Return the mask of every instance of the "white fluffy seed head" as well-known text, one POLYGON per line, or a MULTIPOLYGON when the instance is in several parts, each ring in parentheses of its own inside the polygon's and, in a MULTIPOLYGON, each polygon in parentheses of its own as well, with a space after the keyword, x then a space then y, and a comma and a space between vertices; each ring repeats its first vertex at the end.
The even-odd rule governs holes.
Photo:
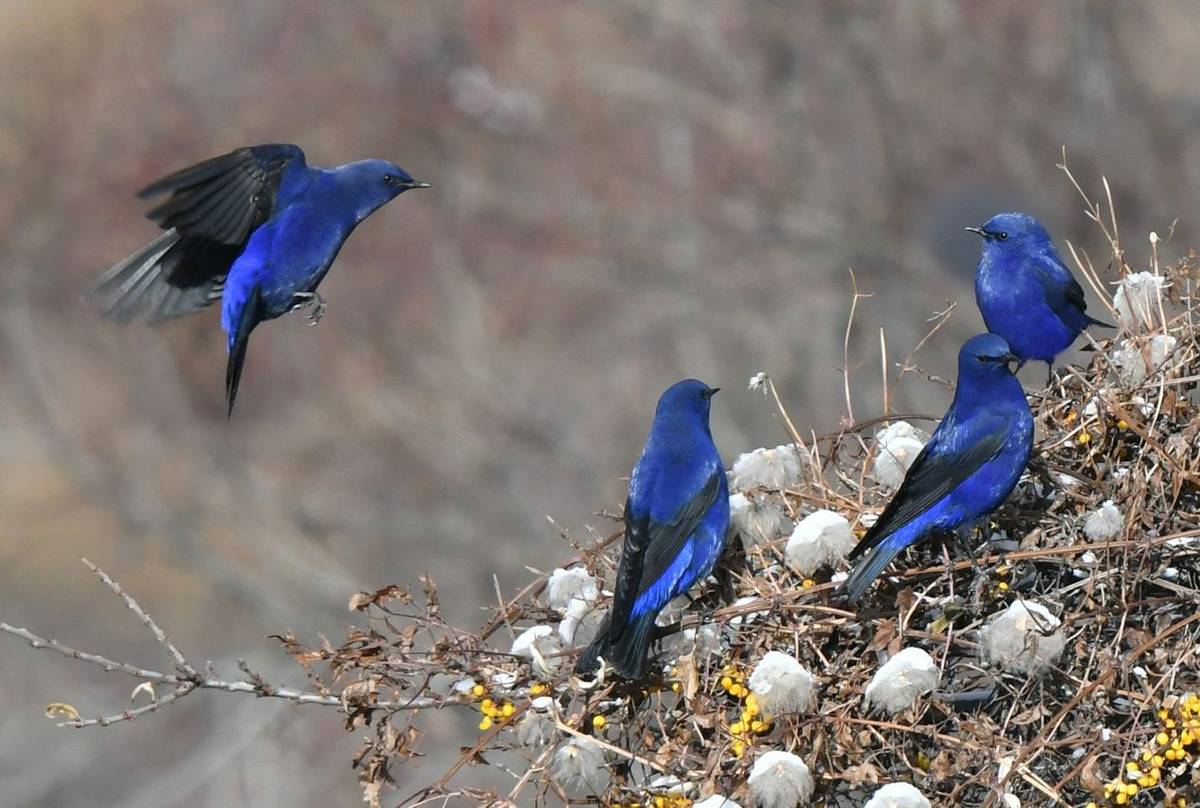
POLYGON ((933 690, 940 680, 940 670, 930 655, 922 649, 910 647, 901 650, 879 669, 865 689, 865 698, 870 707, 881 709, 893 715, 912 706, 918 697, 933 690))
POLYGON ((556 734, 555 722, 546 713, 536 710, 527 710, 516 726, 518 740, 524 746, 530 748, 543 747, 552 741, 556 734))
POLYGON ((1106 500, 1098 509, 1088 514, 1084 522, 1084 532, 1091 541, 1107 541, 1119 536, 1124 526, 1124 520, 1123 516, 1112 500, 1106 500))
POLYGON ((559 636, 565 646, 570 647, 585 645, 591 642, 595 637, 602 619, 602 610, 595 608, 595 604, 576 599, 572 601, 558 628, 559 636))
POLYGON ((547 625, 537 625, 526 630, 513 641, 510 651, 512 655, 529 659, 534 670, 544 675, 552 675, 559 666, 559 660, 550 658, 563 648, 553 628, 547 625))
POLYGON ((772 541, 780 536, 791 524, 781 504, 771 495, 761 494, 748 496, 742 493, 735 493, 730 496, 730 514, 731 522, 748 545, 772 541))
POLYGON ((579 737, 573 737, 557 749, 554 755, 551 770, 552 775, 559 784, 571 791, 592 794, 602 794, 607 788, 610 776, 603 748, 590 739, 579 737))
POLYGON ((1123 278, 1114 296, 1114 306, 1116 310, 1119 324, 1124 328, 1131 329, 1141 325, 1150 325, 1158 320, 1160 292, 1166 286, 1165 279, 1150 272, 1140 272, 1131 274, 1123 278))
POLYGON ((803 478, 803 459, 794 445, 789 444, 770 448, 759 448, 739 456, 733 466, 730 477, 730 488, 735 491, 744 491, 756 488, 782 489, 798 486, 803 478))
POLYGON ((725 644, 720 624, 707 623, 697 628, 689 628, 663 640, 662 648, 665 656, 669 659, 675 659, 693 652, 698 660, 711 654, 720 652, 725 644))
POLYGON ((985 661, 1014 672, 1032 675, 1044 673, 1057 662, 1065 647, 1065 636, 1059 629, 1061 622, 1042 605, 1031 600, 1018 600, 1010 604, 1006 610, 993 615, 980 633, 981 652, 985 661))
POLYGON ((546 596, 548 606, 565 615, 575 601, 590 603, 598 599, 599 588, 595 579, 582 567, 573 567, 568 569, 557 568, 551 574, 547 582, 546 596))
POLYGON ((909 783, 901 782, 887 784, 878 789, 863 808, 931 808, 931 803, 920 791, 909 783))
POLYGON ((774 715, 803 712, 811 709, 814 703, 814 682, 812 676, 797 659, 788 654, 777 651, 768 651, 756 665, 749 679, 750 690, 754 693, 761 709, 767 714, 774 715))
POLYGON ((752 767, 748 780, 748 787, 760 808, 796 808, 810 799, 814 786, 810 771, 802 759, 792 753, 781 751, 770 751, 758 758, 752 767))
POLYGON ((1169 359, 1177 344, 1177 339, 1170 335, 1156 334, 1150 338, 1146 350, 1134 340, 1122 340, 1110 356, 1118 377, 1125 385, 1133 387, 1142 384, 1151 373, 1161 367, 1169 359), (1147 364, 1147 354, 1150 360, 1147 364))
POLYGON ((871 473, 872 478, 880 484, 890 488, 899 487, 907 471, 928 440, 928 435, 905 421, 895 421, 876 435, 877 450, 871 473))
POLYGON ((819 510, 803 518, 795 527, 786 545, 784 554, 787 565, 801 575, 810 575, 822 566, 833 565, 845 558, 855 546, 855 539, 849 523, 842 515, 830 510, 819 510))

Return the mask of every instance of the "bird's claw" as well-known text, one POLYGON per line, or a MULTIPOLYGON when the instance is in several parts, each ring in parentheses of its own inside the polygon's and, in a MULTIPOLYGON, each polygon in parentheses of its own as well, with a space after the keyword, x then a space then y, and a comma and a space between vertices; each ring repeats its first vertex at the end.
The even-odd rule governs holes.
POLYGON ((310 326, 316 326, 322 318, 327 308, 327 304, 323 297, 315 292, 303 292, 294 294, 290 311, 295 311, 306 308, 310 309, 307 316, 310 326))

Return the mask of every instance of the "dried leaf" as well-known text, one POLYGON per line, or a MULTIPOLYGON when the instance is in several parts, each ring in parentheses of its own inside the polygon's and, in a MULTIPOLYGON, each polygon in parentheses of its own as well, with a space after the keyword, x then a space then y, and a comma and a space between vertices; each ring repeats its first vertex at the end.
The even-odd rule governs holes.
POLYGON ((865 762, 860 764, 848 767, 840 774, 840 779, 844 780, 854 786, 860 786, 864 784, 878 784, 880 781, 880 775, 877 768, 869 762, 865 762))
POLYGON ((55 720, 80 721, 82 717, 76 708, 69 704, 60 702, 53 702, 46 705, 43 712, 48 719, 55 720))
POLYGON ((131 702, 136 700, 139 693, 145 692, 151 701, 156 701, 157 699, 155 691, 152 682, 146 681, 138 685, 132 692, 130 696, 130 700, 131 702))
POLYGON ((372 605, 382 606, 393 600, 400 600, 403 604, 411 603, 411 597, 407 590, 396 585, 391 585, 371 593, 361 591, 354 594, 350 599, 348 606, 351 611, 361 611, 372 605))

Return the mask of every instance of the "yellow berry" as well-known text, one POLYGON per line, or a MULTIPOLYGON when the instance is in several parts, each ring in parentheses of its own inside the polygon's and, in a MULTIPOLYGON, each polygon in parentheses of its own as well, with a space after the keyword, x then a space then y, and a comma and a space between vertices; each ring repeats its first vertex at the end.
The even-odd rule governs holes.
POLYGON ((1161 746, 1166 746, 1170 742, 1170 738, 1167 733, 1161 732, 1156 735, 1155 739, 1157 743, 1161 746))
POLYGON ((733 686, 733 681, 731 677, 725 674, 720 681, 720 686, 728 692, 733 686))
POLYGON ((509 703, 506 703, 502 706, 501 711, 502 715, 507 718, 511 717, 515 712, 515 708, 513 704, 509 703))
POLYGON ((475 684, 472 688, 471 693, 476 697, 482 696, 485 692, 485 688, 479 684, 475 684))
POLYGON ((1009 585, 1005 582, 999 582, 997 585, 997 589, 1001 591, 1006 591, 1009 589, 1009 585))
POLYGON ((492 727, 492 719, 486 716, 482 718, 479 724, 479 729, 482 731, 486 731, 492 727))
POLYGON ((1077 439, 1080 444, 1086 444, 1090 442, 1091 438, 1089 434, 1085 431, 1080 433, 1077 439))
POLYGON ((802 583, 802 588, 811 588, 815 586, 815 581, 810 578, 805 578, 802 583))
POLYGON ((681 683, 677 682, 673 682, 671 685, 671 690, 676 693, 680 693, 682 689, 681 683))
POLYGON ((606 724, 606 718, 602 715, 595 715, 592 719, 592 724, 594 728, 598 730, 603 728, 606 724))
POLYGON ((1114 801, 1118 805, 1124 805, 1128 803, 1128 797, 1124 792, 1116 794, 1114 801))
POLYGON ((744 732, 745 728, 743 723, 741 721, 730 724, 729 729, 731 733, 736 734, 740 734, 744 732))
POLYGON ((1123 419, 1119 419, 1117 423, 1117 428, 1120 430, 1124 430, 1128 429, 1129 423, 1123 419))
POLYGON ((735 757, 739 758, 743 757, 745 750, 745 743, 739 740, 735 740, 731 745, 731 750, 735 757))
POLYGON ((481 707, 486 710, 491 709, 494 705, 494 701, 490 698, 486 698, 481 703, 481 707))
POLYGON ((756 694, 750 693, 747 697, 745 703, 747 708, 755 711, 756 712, 758 711, 758 707, 757 698, 756 694))

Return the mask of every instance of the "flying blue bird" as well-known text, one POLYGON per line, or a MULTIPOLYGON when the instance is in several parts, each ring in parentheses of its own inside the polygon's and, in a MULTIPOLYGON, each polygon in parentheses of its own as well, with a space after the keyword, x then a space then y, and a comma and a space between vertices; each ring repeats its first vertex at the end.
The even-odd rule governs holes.
POLYGON ((608 667, 629 680, 643 676, 658 613, 672 599, 684 593, 710 573, 722 550, 729 522, 729 495, 725 470, 709 429, 710 398, 718 390, 692 378, 672 385, 661 395, 646 445, 631 474, 625 513, 625 540, 615 583, 612 607, 597 636, 578 661, 575 672, 588 675, 598 669, 601 656, 608 667))
POLYGON ((1003 213, 992 217, 983 227, 966 227, 984 239, 983 247, 975 278, 976 300, 988 331, 1004 338, 1022 364, 1031 360, 1046 361, 1052 381, 1054 357, 1070 346, 1089 325, 1112 326, 1087 315, 1083 289, 1059 256, 1045 227, 1031 216, 1021 213, 1003 213))
POLYGON ((972 528, 977 520, 996 509, 1015 487, 1031 454, 1034 423, 1023 389, 1009 365, 1017 359, 1004 339, 991 333, 970 338, 959 351, 957 389, 949 410, 906 474, 901 485, 880 516, 851 553, 851 558, 862 556, 840 590, 849 602, 856 603, 885 566, 901 551, 936 533, 944 535, 972 528))
POLYGON ((316 290, 348 236, 362 220, 407 189, 430 187, 387 160, 369 159, 327 169, 307 165, 301 148, 288 144, 268 144, 241 148, 168 175, 138 192, 141 198, 170 194, 147 214, 166 232, 98 277, 90 289, 105 316, 125 323, 138 318, 153 323, 196 312, 222 299, 221 323, 227 335, 226 401, 231 414, 251 332, 260 323, 299 308, 311 307, 310 318, 315 325, 326 305, 316 290))

